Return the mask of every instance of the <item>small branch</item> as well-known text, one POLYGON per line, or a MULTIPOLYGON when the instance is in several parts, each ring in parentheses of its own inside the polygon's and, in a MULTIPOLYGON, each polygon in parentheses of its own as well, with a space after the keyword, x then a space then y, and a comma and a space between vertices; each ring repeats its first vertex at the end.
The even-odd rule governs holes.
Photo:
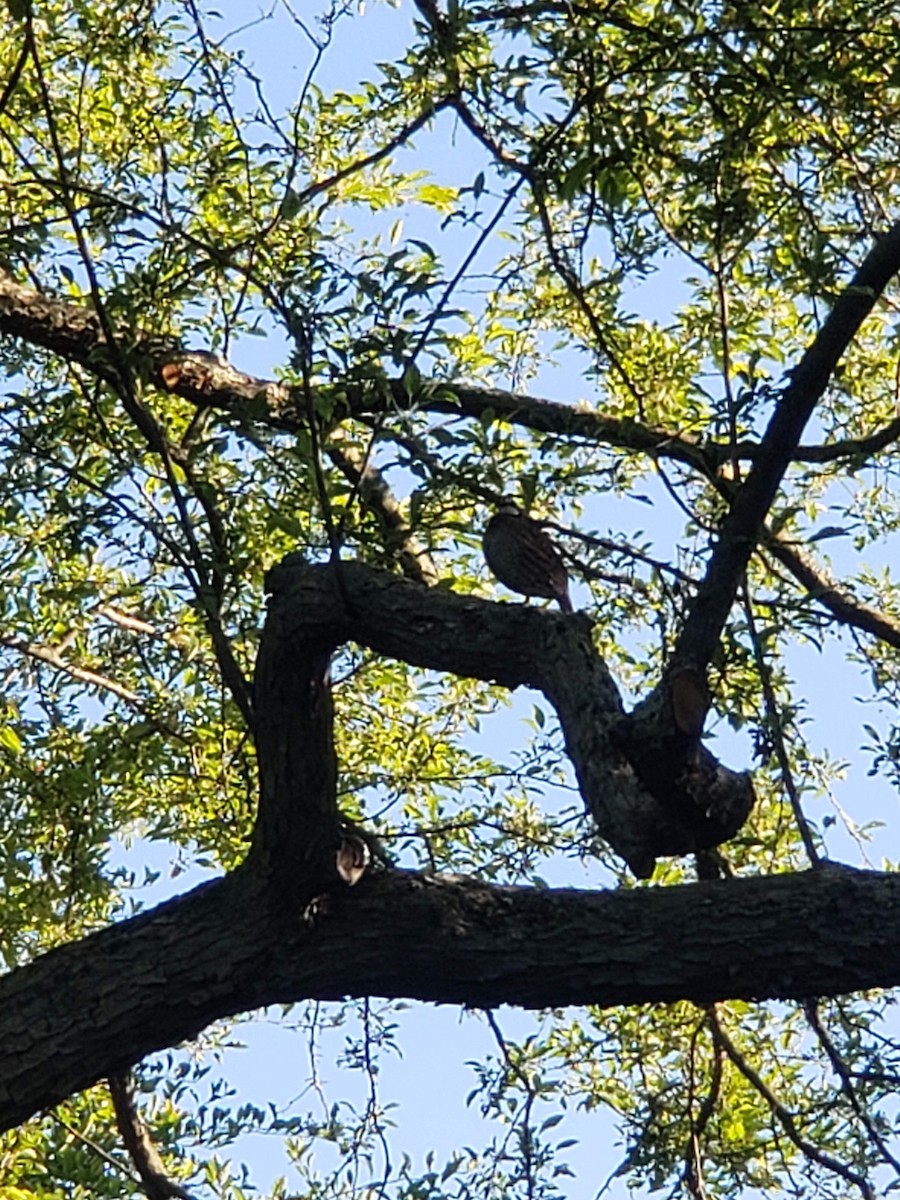
POLYGON ((72 678, 89 684, 103 691, 109 692, 129 705, 143 713, 144 707, 139 694, 129 689, 100 673, 87 668, 80 667, 67 661, 58 650, 48 646, 7 635, 0 635, 0 645, 15 650, 28 657, 51 666, 72 678))
POLYGON ((130 1072, 110 1075, 108 1085, 114 1108, 118 1129, 123 1142, 141 1179, 145 1195, 151 1200, 192 1200, 191 1194, 170 1178, 136 1107, 134 1079, 130 1072))
POLYGON ((417 537, 409 525, 401 505, 393 494, 382 473, 375 467, 349 442, 336 442, 333 436, 326 450, 331 460, 358 491, 362 502, 378 521, 387 550, 396 549, 404 576, 427 586, 433 586, 439 582, 440 576, 427 548, 417 537))
POLYGON ((508 1073, 519 1080, 525 1094, 525 1102, 522 1117, 522 1132, 523 1164, 525 1175, 527 1200, 533 1200, 537 1183, 534 1158, 534 1132, 532 1126, 532 1112, 537 1095, 533 1082, 520 1064, 513 1059, 507 1042, 492 1010, 485 1010, 485 1016, 502 1056, 508 1073))
POLYGON ((382 161, 404 145, 417 132, 426 125, 440 112, 451 106, 453 98, 445 97, 433 102, 376 150, 341 169, 324 179, 310 185, 297 192, 293 203, 295 207, 301 206, 317 196, 332 189, 344 180, 382 161))
POLYGON ((426 344, 431 333, 465 274, 500 221, 524 182, 524 178, 520 176, 508 191, 492 217, 482 229, 455 272, 444 288, 422 329, 405 363, 407 371, 413 365, 426 344))
POLYGON ((71 1136, 89 1148, 101 1160, 134 1185, 138 1187, 138 1180, 133 1178, 124 1164, 115 1157, 107 1152, 102 1146, 62 1117, 56 1111, 49 1113, 51 1119, 67 1132, 71 1136))
POLYGON ((223 678, 248 724, 252 728, 252 700, 249 687, 240 670, 233 651, 222 626, 220 606, 213 601, 214 594, 208 585, 209 567, 199 543, 188 508, 177 479, 172 451, 166 434, 153 413, 143 402, 136 387, 130 360, 117 339, 102 293, 94 259, 86 240, 75 204, 67 165, 34 33, 32 15, 29 9, 26 19, 26 44, 30 49, 59 177, 61 201, 66 212, 90 286, 91 297, 113 372, 108 378, 126 413, 162 466, 178 520, 178 524, 188 549, 183 568, 203 612, 223 678))
POLYGON ((15 90, 31 51, 30 43, 27 38, 23 43, 17 59, 0 95, 0 115, 4 112, 15 90))
POLYGON ((758 632, 751 597, 745 586, 744 595, 744 610, 763 697, 766 717, 766 724, 779 766, 782 779, 807 856, 812 867, 818 867, 823 863, 805 815, 791 765, 791 760, 785 741, 783 722, 772 683, 771 671, 765 657, 758 632))
MULTIPOLYGON (((900 418, 895 418, 880 429, 868 435, 857 438, 849 438, 822 445, 799 445, 792 458, 792 462, 825 464, 847 459, 861 463, 890 445, 900 438, 900 418)), ((735 448, 738 459, 752 461, 759 457, 761 450, 759 443, 747 442, 739 442, 735 448)))
POLYGON ((821 1018, 818 1001, 814 998, 804 1002, 804 1011, 808 1021, 841 1083, 841 1087, 853 1110, 864 1127, 869 1138, 884 1161, 892 1167, 896 1174, 900 1177, 900 1162, 890 1151, 884 1139, 858 1096, 849 1067, 835 1046, 821 1018))
POLYGON ((857 1188, 865 1200, 876 1200, 876 1194, 865 1178, 803 1137, 793 1116, 777 1098, 762 1078, 740 1052, 723 1029, 715 1009, 710 1008, 710 1022, 716 1040, 732 1063, 770 1107, 773 1115, 793 1143, 807 1158, 839 1176, 857 1188))
POLYGON ((122 610, 112 604, 102 603, 97 606, 95 610, 98 614, 130 633, 142 634, 158 639, 162 636, 155 625, 122 610))
MULTIPOLYGON (((690 575, 672 564, 656 558, 634 548, 628 544, 586 533, 551 521, 542 522, 547 528, 557 532, 568 538, 572 538, 588 546, 596 548, 607 554, 615 554, 630 558, 651 567, 661 575, 670 575, 681 583, 693 587, 697 581, 690 575)), ((583 571, 587 568, 573 555, 567 554, 568 558, 579 566, 583 571)))
POLYGON ((855 598, 847 592, 802 548, 788 542, 781 536, 765 530, 761 543, 806 589, 812 598, 823 606, 841 623, 857 628, 900 650, 900 622, 877 609, 855 598))
POLYGON ((55 648, 8 635, 0 635, 0 646, 14 650, 34 660, 45 664, 72 678, 115 696, 143 717, 162 733, 179 738, 184 736, 177 728, 162 720, 138 694, 99 672, 70 663, 55 648))
POLYGON ((705 1017, 694 1031, 690 1042, 688 1092, 688 1113, 691 1129, 685 1153, 685 1163, 682 1178, 693 1200, 708 1200, 708 1194, 703 1182, 701 1142, 709 1122, 714 1114, 721 1088, 723 1054, 720 1046, 713 1040, 712 1054, 713 1058, 712 1076, 707 1094, 703 1097, 697 1117, 693 1113, 693 1106, 696 1096, 695 1076, 697 1043, 708 1022, 705 1017))

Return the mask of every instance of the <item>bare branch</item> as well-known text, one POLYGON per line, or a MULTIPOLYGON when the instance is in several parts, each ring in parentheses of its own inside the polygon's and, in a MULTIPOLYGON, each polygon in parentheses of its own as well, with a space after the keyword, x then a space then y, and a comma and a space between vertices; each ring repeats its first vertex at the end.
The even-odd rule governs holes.
POLYGON ((118 698, 143 717, 161 732, 180 739, 184 736, 177 727, 163 720, 139 694, 101 673, 89 668, 81 667, 68 661, 56 648, 9 635, 0 635, 0 645, 16 651, 38 662, 44 663, 67 676, 118 698))
POLYGON ((765 530, 761 543, 806 589, 812 598, 822 605, 841 623, 857 628, 896 648, 900 648, 900 622, 881 611, 855 598, 843 588, 801 547, 785 540, 783 536, 765 530))
POLYGON ((804 1010, 808 1021, 841 1083, 841 1088, 871 1141, 884 1161, 892 1167, 896 1174, 900 1177, 900 1162, 891 1152, 872 1118, 861 1101, 854 1083, 850 1069, 835 1045, 822 1019, 818 1000, 810 999, 804 1003, 804 1010))
POLYGON ((141 1179, 144 1191, 149 1200, 192 1200, 191 1194, 168 1176, 165 1166, 136 1108, 134 1078, 130 1072, 109 1075, 108 1084, 116 1116, 117 1126, 123 1142, 141 1179))
POLYGON ((331 460, 359 492, 360 498, 367 509, 372 512, 380 526, 387 550, 396 549, 404 576, 429 587, 438 584, 440 576, 428 550, 411 529, 400 503, 393 494, 382 473, 348 441, 336 441, 333 436, 326 449, 331 460))
POLYGON ((799 789, 794 776, 785 736, 785 726, 772 683, 772 672, 764 652, 757 628, 752 600, 749 591, 744 587, 744 609, 754 658, 762 692, 766 719, 766 727, 778 764, 784 788, 787 794, 798 830, 811 866, 820 867, 824 861, 815 842, 810 825, 803 810, 799 789))

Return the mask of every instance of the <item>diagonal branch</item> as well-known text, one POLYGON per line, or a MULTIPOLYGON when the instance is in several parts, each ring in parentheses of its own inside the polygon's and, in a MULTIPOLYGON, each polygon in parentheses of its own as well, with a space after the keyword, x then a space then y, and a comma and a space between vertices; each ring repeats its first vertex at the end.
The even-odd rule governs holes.
POLYGON ((781 536, 765 530, 761 543, 806 589, 812 598, 821 604, 841 623, 857 628, 900 650, 900 622, 874 607, 856 599, 842 587, 801 547, 787 542, 781 536))
POLYGON ((839 1051, 823 1021, 818 1000, 814 998, 805 1000, 803 1007, 806 1017, 840 1081, 841 1088, 870 1140, 875 1147, 885 1163, 890 1165, 900 1179, 900 1162, 890 1149, 876 1122, 867 1110, 860 1097, 855 1086, 851 1069, 839 1051))
POLYGON ((709 1014, 715 1040, 733 1064, 769 1106, 773 1116, 797 1148, 810 1160, 829 1170, 857 1188, 865 1200, 876 1200, 876 1194, 864 1176, 826 1152, 804 1137, 796 1119, 771 1090, 764 1080, 744 1056, 722 1027, 715 1009, 711 1008, 709 1014))
POLYGON ((136 1106, 134 1079, 130 1071, 109 1075, 108 1084, 114 1108, 119 1133, 140 1177, 148 1200, 192 1200, 191 1194, 168 1176, 163 1162, 141 1118, 136 1106))
POLYGON ((348 441, 338 440, 333 437, 327 447, 327 454, 336 467, 343 473, 357 491, 363 504, 375 517, 380 527, 387 551, 396 551, 404 576, 429 587, 439 583, 440 576, 430 553, 411 528, 401 505, 394 495, 383 475, 369 460, 369 456, 363 454, 348 441))
POLYGON ((733 502, 720 528, 718 540, 676 646, 675 657, 705 668, 714 654, 743 574, 759 539, 763 524, 799 443, 803 429, 830 380, 832 372, 890 279, 900 270, 900 222, 872 247, 850 284, 845 288, 792 376, 777 405, 760 444, 760 452, 744 484, 736 491, 733 502))
POLYGON ((0 635, 0 646, 16 651, 37 662, 43 663, 71 678, 114 696, 142 716, 161 732, 180 738, 184 735, 174 726, 162 720, 139 694, 100 672, 70 662, 54 647, 9 635, 0 635))

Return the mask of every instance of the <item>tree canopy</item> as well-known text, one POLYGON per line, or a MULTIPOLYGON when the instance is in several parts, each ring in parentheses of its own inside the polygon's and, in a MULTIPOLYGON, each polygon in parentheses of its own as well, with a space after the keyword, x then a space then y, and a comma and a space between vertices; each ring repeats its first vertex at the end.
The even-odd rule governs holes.
POLYGON ((900 1044, 890 988, 900 983, 900 886, 889 855, 900 754, 900 597, 891 566, 899 528, 900 89, 894 3, 415 0, 366 12, 347 0, 203 7, 194 0, 7 0, 0 36, 0 347, 6 384, 1 401, 0 827, 0 1195, 6 1197, 246 1196, 254 1185, 240 1139, 260 1131, 284 1139, 292 1168, 264 1194, 442 1200, 597 1196, 604 1184, 690 1197, 874 1195, 900 1182, 900 1044), (378 1084, 381 1064, 403 1038, 402 1007, 417 1000, 466 1006, 491 1039, 468 1098, 485 1117, 483 1143, 417 1162, 378 1084), (512 597, 486 571, 480 532, 504 496, 542 522, 567 561, 575 614, 512 597), (290 1105, 245 1103, 219 1061, 246 1019, 270 1005, 310 1054, 308 1091, 290 1105), (141 895, 157 846, 198 884, 160 904, 141 895), (567 1131, 577 1112, 619 1138, 588 1175, 567 1131), (315 1064, 338 1037, 346 1094, 330 1093, 315 1064), (367 48, 372 29, 390 30, 387 52, 367 48))

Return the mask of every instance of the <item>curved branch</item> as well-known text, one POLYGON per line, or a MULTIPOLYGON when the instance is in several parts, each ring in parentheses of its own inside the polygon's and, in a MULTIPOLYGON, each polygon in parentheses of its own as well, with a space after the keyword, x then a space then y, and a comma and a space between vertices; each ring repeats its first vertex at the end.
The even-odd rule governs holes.
MULTIPOLYGON (((260 718, 260 736, 268 738, 270 728, 273 752, 284 758, 292 751, 276 748, 282 743, 300 748, 290 779, 301 779, 306 763, 293 694, 289 695, 285 667, 293 656, 304 665, 326 657, 348 640, 412 665, 493 682, 509 688, 530 686, 541 691, 556 709, 586 807, 602 836, 640 877, 651 874, 656 856, 684 854, 718 845, 735 834, 745 821, 754 800, 750 777, 727 770, 698 742, 699 728, 690 735, 679 729, 665 688, 633 718, 625 713, 617 687, 592 643, 590 622, 584 615, 566 616, 518 604, 503 604, 419 586, 352 560, 333 565, 310 565, 291 555, 266 580, 272 594, 257 680, 257 703, 261 710, 270 691, 279 701, 271 717, 260 718)), ((284 848, 292 843, 279 788, 264 788, 256 843, 272 862, 301 852, 308 835, 304 832, 290 854, 284 848)), ((309 793, 312 806, 321 804, 321 790, 312 785, 309 793)), ((294 692, 302 699, 309 684, 297 684, 294 692)), ((267 757, 260 747, 261 768, 265 773, 267 757)))
MULTIPOLYGON (((453 381, 425 384, 413 395, 402 379, 387 381, 387 399, 384 388, 347 387, 337 398, 335 414, 363 418, 383 413, 387 404, 397 411, 427 411, 482 420, 491 415, 534 433, 579 439, 682 463, 706 477, 714 474, 735 455, 743 461, 755 461, 762 455, 761 443, 743 442, 735 448, 626 418, 609 417, 588 407, 453 381)), ((149 363, 152 377, 160 387, 204 408, 211 407, 292 433, 307 426, 300 390, 275 381, 250 376, 208 352, 187 350, 170 340, 138 336, 134 346, 149 363)), ((50 351, 85 367, 108 383, 118 385, 118 373, 104 351, 105 338, 98 319, 89 308, 43 295, 0 270, 0 332, 50 351)), ((790 461, 827 463, 842 458, 868 457, 900 438, 900 418, 865 438, 843 440, 826 446, 798 445, 790 461)))
POLYGON ((167 1175, 163 1162, 141 1118, 136 1106, 134 1079, 130 1071, 110 1075, 108 1083, 116 1117, 116 1123, 124 1144, 138 1172, 148 1200, 192 1200, 191 1194, 167 1175))

